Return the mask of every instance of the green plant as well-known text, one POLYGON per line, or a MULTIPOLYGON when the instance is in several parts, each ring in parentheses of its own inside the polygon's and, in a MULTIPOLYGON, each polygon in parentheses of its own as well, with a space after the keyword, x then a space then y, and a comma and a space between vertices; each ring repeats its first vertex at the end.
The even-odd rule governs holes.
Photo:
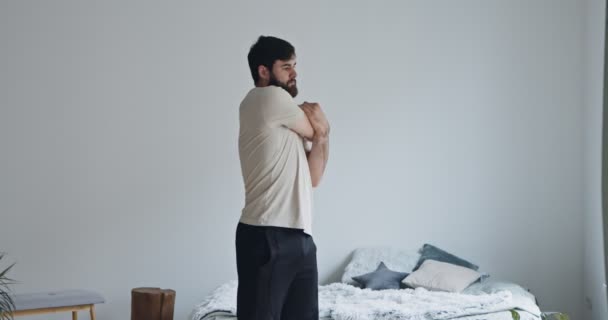
POLYGON ((545 312, 547 313, 543 313, 541 317, 542 320, 568 320, 570 319, 568 315, 563 313, 555 312, 545 312))
POLYGON ((512 317, 513 320, 520 320, 520 316, 518 312, 514 310, 510 310, 512 317))
MULTIPOLYGON (((0 320, 4 320, 13 319, 12 313, 14 310, 14 305, 10 291, 9 286, 15 283, 15 281, 7 277, 8 273, 14 265, 14 263, 5 269, 0 272, 0 320)), ((2 253, 0 253, 0 263, 5 255, 2 253)))

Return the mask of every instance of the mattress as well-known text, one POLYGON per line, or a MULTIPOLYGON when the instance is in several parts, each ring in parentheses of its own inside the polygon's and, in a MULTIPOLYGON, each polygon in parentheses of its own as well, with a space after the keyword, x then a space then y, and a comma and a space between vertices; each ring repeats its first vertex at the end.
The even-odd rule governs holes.
MULTIPOLYGON (((519 318, 514 317, 512 313, 507 311, 499 312, 488 314, 458 318, 458 320, 512 320, 516 319, 523 320, 540 320, 541 318, 524 311, 518 312, 519 318)), ((237 317, 231 315, 221 314, 214 315, 210 315, 202 319, 205 320, 237 320, 237 317)), ((319 318, 319 320, 336 320, 334 319, 324 317, 323 318, 319 318)))

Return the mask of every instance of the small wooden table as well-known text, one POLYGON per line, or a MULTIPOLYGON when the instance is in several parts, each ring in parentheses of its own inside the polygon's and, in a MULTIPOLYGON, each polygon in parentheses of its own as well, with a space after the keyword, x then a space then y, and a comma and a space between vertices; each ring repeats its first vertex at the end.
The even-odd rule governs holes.
POLYGON ((105 302, 104 298, 99 294, 95 292, 83 290, 66 290, 60 291, 20 294, 12 296, 15 306, 15 310, 12 316, 22 316, 64 312, 72 312, 72 319, 77 320, 78 316, 78 311, 88 311, 91 320, 95 320, 95 304, 101 303, 105 302))
POLYGON ((131 315, 131 320, 173 320, 174 314, 175 290, 169 289, 163 289, 151 287, 132 288, 131 315))

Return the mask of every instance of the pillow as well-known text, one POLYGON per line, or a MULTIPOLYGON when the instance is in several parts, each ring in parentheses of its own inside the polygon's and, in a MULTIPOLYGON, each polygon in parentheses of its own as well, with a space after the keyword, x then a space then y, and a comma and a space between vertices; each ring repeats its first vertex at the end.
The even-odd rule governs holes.
POLYGON ((355 286, 360 286, 360 284, 353 280, 353 277, 374 271, 381 261, 390 269, 399 272, 403 272, 407 273, 411 272, 419 258, 420 254, 415 250, 406 250, 389 247, 379 247, 368 247, 358 248, 353 252, 352 257, 345 269, 341 279, 341 283, 346 283, 355 286))
POLYGON ((419 269, 408 275, 402 282, 407 285, 414 288, 421 287, 430 290, 437 291, 460 292, 476 281, 481 277, 480 273, 472 269, 444 262, 429 259, 424 262, 419 269))
POLYGON ((368 288, 374 290, 399 289, 401 281, 408 276, 408 273, 396 272, 391 270, 387 268, 382 261, 375 271, 359 276, 353 277, 353 280, 361 284, 363 288, 368 288))
POLYGON ((430 244, 424 244, 422 248, 418 251, 420 252, 420 257, 416 265, 413 269, 414 271, 418 269, 423 263, 425 261, 429 259, 448 263, 468 268, 476 271, 480 268, 478 266, 472 263, 454 255, 436 247, 430 244))

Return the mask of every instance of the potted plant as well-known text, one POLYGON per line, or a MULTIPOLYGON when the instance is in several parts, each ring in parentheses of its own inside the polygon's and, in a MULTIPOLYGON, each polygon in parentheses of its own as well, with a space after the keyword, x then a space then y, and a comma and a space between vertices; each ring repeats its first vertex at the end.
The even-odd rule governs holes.
MULTIPOLYGON (((0 320, 4 320, 13 319, 12 313, 14 310, 14 305, 11 294, 9 294, 10 290, 9 285, 13 284, 15 281, 7 277, 7 274, 14 265, 14 263, 4 269, 4 270, 0 268, 0 320)), ((5 255, 2 253, 0 253, 0 263, 5 255)))

